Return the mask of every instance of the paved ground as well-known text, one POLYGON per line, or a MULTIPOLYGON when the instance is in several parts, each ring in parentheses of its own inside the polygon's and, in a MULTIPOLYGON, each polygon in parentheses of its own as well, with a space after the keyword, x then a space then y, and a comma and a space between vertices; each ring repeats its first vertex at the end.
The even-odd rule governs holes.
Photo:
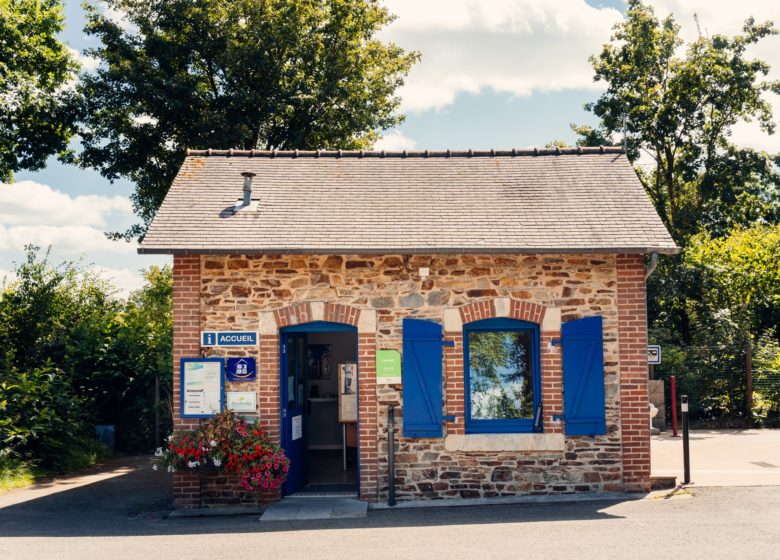
POLYGON ((302 497, 287 497, 269 506, 261 516, 260 521, 264 523, 297 520, 310 520, 364 518, 367 514, 367 503, 353 498, 302 497))
MULTIPOLYGON (((518 558, 534 557, 663 559, 780 558, 780 486, 754 487, 691 488, 690 494, 654 499, 370 511, 366 518, 260 522, 257 514, 246 517, 163 519, 170 502, 170 476, 151 471, 149 458, 136 458, 109 465, 101 471, 0 495, 0 559, 115 560, 202 558, 323 559, 353 557, 400 560, 408 558, 445 559, 518 558)), ((771 455, 759 453, 759 462, 771 455)))
MULTIPOLYGON (((691 479, 693 486, 735 486, 780 485, 780 430, 693 430, 690 435, 691 479)), ((670 431, 652 437, 652 474, 657 475, 676 475, 679 483, 683 480, 683 454, 681 437, 673 438, 670 431)))

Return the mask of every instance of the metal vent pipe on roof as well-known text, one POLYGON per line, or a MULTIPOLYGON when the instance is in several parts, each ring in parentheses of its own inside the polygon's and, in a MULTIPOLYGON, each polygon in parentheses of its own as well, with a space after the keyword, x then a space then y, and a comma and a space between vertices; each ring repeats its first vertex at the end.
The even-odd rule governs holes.
POLYGON ((250 205, 251 201, 252 187, 252 178, 257 174, 250 172, 243 172, 240 174, 244 177, 243 188, 243 197, 242 206, 246 207, 250 205))

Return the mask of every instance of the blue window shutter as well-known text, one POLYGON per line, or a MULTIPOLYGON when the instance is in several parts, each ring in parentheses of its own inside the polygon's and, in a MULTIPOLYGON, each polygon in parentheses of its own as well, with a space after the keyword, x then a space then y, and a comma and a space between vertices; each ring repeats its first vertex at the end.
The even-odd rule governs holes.
POLYGON ((442 408, 443 404, 442 389, 442 353, 443 341, 441 325, 429 321, 413 319, 403 319, 403 366, 402 370, 403 392, 403 436, 408 437, 442 437, 442 408))
POLYGON ((585 435, 593 436, 606 434, 603 351, 602 317, 596 316, 567 322, 562 325, 562 348, 565 433, 572 436, 585 435))

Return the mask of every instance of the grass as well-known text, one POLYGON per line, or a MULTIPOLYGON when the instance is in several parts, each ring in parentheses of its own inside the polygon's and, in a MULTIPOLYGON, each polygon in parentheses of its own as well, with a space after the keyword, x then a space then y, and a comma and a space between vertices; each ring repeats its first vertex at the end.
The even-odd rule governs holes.
POLYGON ((42 468, 29 461, 25 461, 8 455, 0 456, 0 495, 11 490, 28 486, 42 479, 74 472, 88 467, 92 467, 110 457, 111 453, 106 447, 97 441, 86 438, 75 439, 70 445, 54 443, 52 447, 57 451, 55 460, 47 468, 42 468))
POLYGON ((34 483, 36 478, 33 468, 26 462, 19 460, 7 457, 0 459, 0 494, 5 493, 12 489, 25 487, 34 483))

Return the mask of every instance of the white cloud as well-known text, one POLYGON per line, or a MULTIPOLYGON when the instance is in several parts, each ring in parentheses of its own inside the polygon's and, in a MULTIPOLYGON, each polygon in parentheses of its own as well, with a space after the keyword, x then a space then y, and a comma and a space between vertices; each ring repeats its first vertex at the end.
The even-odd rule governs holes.
POLYGON ((397 131, 392 131, 383 135, 375 144, 373 150, 380 150, 397 151, 406 150, 413 150, 416 146, 416 142, 412 139, 397 131))
POLYGON ((44 225, 48 226, 79 225, 105 227, 110 217, 132 217, 132 205, 127 198, 119 196, 110 197, 94 195, 71 196, 50 186, 32 181, 22 181, 12 184, 0 183, 0 225, 44 225))
POLYGON ((67 47, 69 51, 72 55, 81 65, 83 70, 90 72, 94 71, 100 65, 100 61, 98 58, 92 57, 85 55, 76 49, 71 47, 67 47))
POLYGON ((15 275, 10 271, 0 268, 0 290, 2 290, 3 285, 11 283, 15 279, 15 275))
POLYGON ((89 251, 99 251, 128 254, 134 251, 135 247, 128 243, 111 241, 105 237, 104 232, 109 220, 125 220, 132 216, 132 206, 127 198, 119 196, 108 197, 96 195, 71 196, 50 186, 32 181, 22 181, 12 184, 0 183, 0 251, 18 251, 30 243, 43 247, 53 246, 57 252, 69 255, 79 255, 89 251))
POLYGON ((409 111, 440 109, 453 102, 457 94, 465 92, 476 93, 485 89, 527 96, 536 91, 547 91, 574 88, 595 88, 592 70, 586 58, 608 40, 612 26, 621 19, 621 14, 612 8, 593 8, 581 0, 550 2, 546 0, 425 0, 386 0, 387 7, 399 18, 382 32, 383 39, 394 41, 404 48, 421 52, 423 58, 412 70, 400 94, 403 99, 402 110, 409 111))
POLYGON ((0 286, 5 275, 9 283, 14 276, 9 271, 13 264, 25 261, 24 246, 31 243, 45 249, 51 248, 49 256, 51 262, 80 261, 84 267, 97 273, 116 287, 120 295, 125 295, 144 284, 141 269, 154 265, 170 264, 171 258, 167 256, 136 255, 137 244, 106 239, 105 230, 121 230, 135 222, 130 201, 123 196, 71 195, 48 185, 30 181, 21 181, 11 185, 0 183, 0 286))
POLYGON ((108 281, 113 286, 123 295, 127 295, 131 292, 141 288, 144 285, 145 281, 140 271, 134 271, 127 268, 118 269, 100 266, 94 266, 93 269, 100 277, 108 281))
POLYGON ((102 231, 93 227, 82 225, 53 226, 47 225, 23 225, 7 227, 0 225, 0 251, 18 251, 28 244, 36 245, 44 248, 52 246, 58 254, 69 255, 86 255, 92 252, 99 251, 112 253, 131 254, 136 252, 135 245, 122 241, 114 241, 107 239, 102 231))

